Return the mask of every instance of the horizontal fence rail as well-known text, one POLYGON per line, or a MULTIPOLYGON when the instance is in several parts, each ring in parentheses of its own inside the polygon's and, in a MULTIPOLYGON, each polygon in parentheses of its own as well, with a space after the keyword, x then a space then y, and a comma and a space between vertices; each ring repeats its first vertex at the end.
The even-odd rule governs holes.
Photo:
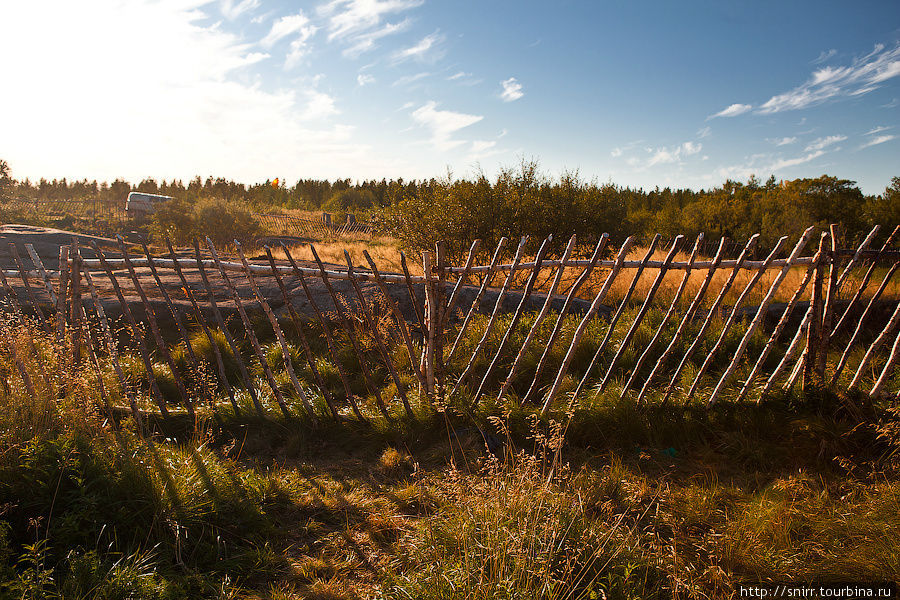
MULTIPOLYGON (((736 259, 724 259, 726 240, 720 240, 713 256, 701 256, 701 248, 716 248, 701 235, 693 243, 679 235, 663 245, 659 235, 639 250, 631 237, 614 249, 604 234, 586 259, 571 260, 577 242, 573 235, 559 256, 550 257, 551 238, 542 241, 529 259, 525 237, 516 244, 513 262, 500 263, 508 241, 502 238, 489 265, 474 264, 481 242, 473 242, 464 265, 448 265, 443 243, 422 255, 422 275, 411 275, 403 255, 403 273, 383 272, 366 252, 366 265, 326 265, 312 245, 313 261, 298 261, 284 245, 280 261, 267 246, 263 259, 249 259, 237 243, 238 260, 226 259, 208 239, 189 250, 154 256, 146 243, 137 250, 119 237, 117 254, 93 244, 87 259, 76 241, 60 248, 57 270, 48 270, 33 246, 9 244, 8 253, 17 268, 0 269, 4 337, 31 321, 49 337, 71 349, 72 363, 93 372, 100 386, 114 377, 118 389, 104 389, 104 396, 119 398, 140 425, 150 411, 165 416, 180 408, 192 417, 225 401, 235 411, 251 410, 264 417, 271 408, 291 417, 303 414, 315 423, 324 416, 369 420, 377 413, 392 421, 426 406, 451 406, 467 412, 479 408, 484 398, 532 404, 543 413, 571 409, 612 388, 620 400, 667 402, 679 389, 682 402, 762 401, 777 389, 848 390, 865 386, 870 397, 898 394, 894 368, 900 356, 900 303, 891 282, 900 266, 899 225, 876 250, 877 226, 856 248, 841 248, 837 229, 819 232, 810 227, 792 246, 782 237, 764 260, 752 260, 759 236, 747 240, 736 259)), ((27 390, 40 384, 23 367, 15 369, 27 390)), ((41 357, 33 340, 29 357, 13 356, 15 365, 41 357)), ((19 350, 7 343, 0 350, 11 356, 19 350)))

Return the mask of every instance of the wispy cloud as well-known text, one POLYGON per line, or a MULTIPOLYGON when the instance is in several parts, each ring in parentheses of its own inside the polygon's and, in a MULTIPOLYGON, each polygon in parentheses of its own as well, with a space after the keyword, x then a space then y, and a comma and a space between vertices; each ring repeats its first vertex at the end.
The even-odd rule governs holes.
POLYGON ((223 16, 230 20, 235 20, 243 14, 254 10, 260 6, 260 0, 243 0, 236 2, 233 0, 222 0, 220 7, 223 16))
POLYGON ((837 97, 863 95, 876 89, 884 82, 900 75, 900 44, 888 50, 883 44, 877 44, 871 53, 852 61, 850 65, 839 67, 826 66, 815 71, 807 82, 787 92, 772 97, 756 110, 760 115, 807 108, 837 97))
POLYGON ((615 147, 610 153, 611 156, 615 158, 621 157, 623 154, 623 149, 619 147, 615 147))
POLYGON ((796 143, 798 138, 796 137, 784 137, 780 138, 771 139, 767 140, 776 146, 784 146, 796 143))
POLYGON ((894 140, 897 136, 888 134, 890 135, 884 135, 878 136, 861 145, 858 149, 862 149, 881 144, 894 140))
POLYGON ((375 83, 376 79, 373 75, 369 74, 360 73, 357 77, 357 82, 360 87, 371 84, 375 83))
POLYGON ((837 51, 834 49, 830 49, 826 51, 825 50, 821 51, 818 57, 812 61, 812 64, 819 64, 824 62, 836 55, 837 51))
POLYGON ((891 126, 892 127, 886 126, 878 126, 863 134, 866 135, 872 135, 894 128, 891 126))
POLYGON ((409 19, 405 19, 398 23, 387 23, 383 26, 377 29, 355 36, 351 45, 343 51, 343 55, 350 58, 354 58, 366 52, 374 50, 377 46, 376 42, 382 38, 404 31, 408 28, 411 22, 409 19))
POLYGON ((461 79, 469 76, 472 74, 462 71, 460 71, 446 78, 449 81, 453 81, 461 79))
POLYGON ((816 159, 825 154, 825 150, 817 150, 802 156, 790 159, 780 159, 771 164, 766 170, 766 172, 772 172, 806 163, 816 159))
POLYGON ((399 63, 411 59, 420 60, 424 60, 431 54, 435 54, 436 47, 445 40, 445 36, 437 31, 426 36, 413 46, 396 51, 392 55, 392 60, 399 63))
POLYGON ((392 83, 392 87, 399 87, 406 86, 421 80, 431 75, 431 72, 420 72, 415 74, 400 77, 392 83))
POLYGON ((709 116, 706 120, 723 117, 734 117, 745 113, 749 111, 753 108, 752 105, 736 103, 731 105, 719 112, 709 116))
POLYGON ((703 139, 709 137, 711 134, 711 128, 712 127, 706 126, 697 131, 697 136, 699 139, 703 139))
POLYGON ((804 150, 806 152, 813 152, 822 150, 830 146, 843 141, 847 139, 847 136, 841 135, 830 135, 832 136, 821 137, 808 144, 804 150))
POLYGON ((287 70, 298 64, 306 53, 308 40, 316 33, 317 27, 313 25, 307 16, 301 12, 294 15, 281 17, 273 23, 268 34, 259 42, 264 48, 271 48, 280 41, 290 36, 295 36, 290 42, 284 65, 287 70))
POLYGON ((883 105, 882 104, 882 108, 894 108, 898 106, 900 106, 900 99, 894 97, 891 101, 883 105))
POLYGON ((329 41, 352 38, 379 26, 386 15, 402 12, 422 5, 425 0, 334 0, 318 7, 318 13, 328 19, 329 41))
POLYGON ((500 97, 504 102, 511 102, 519 99, 524 96, 524 92, 522 90, 522 86, 514 76, 510 78, 500 82, 502 90, 500 97))
POLYGON ((429 101, 424 105, 412 112, 411 116, 414 121, 430 130, 431 136, 430 141, 437 150, 446 151, 465 143, 463 140, 455 140, 451 138, 453 134, 482 120, 483 116, 467 114, 458 112, 437 109, 437 102, 429 101))
POLYGON ((673 149, 665 147, 658 148, 654 151, 652 156, 647 163, 647 167, 661 164, 674 163, 680 161, 683 156, 689 156, 699 153, 702 149, 702 144, 688 141, 673 149))

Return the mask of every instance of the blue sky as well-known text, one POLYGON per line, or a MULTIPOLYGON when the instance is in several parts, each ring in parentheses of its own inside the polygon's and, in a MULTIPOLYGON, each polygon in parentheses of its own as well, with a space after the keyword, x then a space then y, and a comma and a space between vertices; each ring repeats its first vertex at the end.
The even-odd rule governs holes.
POLYGON ((264 0, 89 0, 37 0, 4 4, 0 12, 0 55, 5 56, 0 104, 0 157, 8 161, 15 177, 162 179, 219 176, 251 183, 273 178, 413 178, 495 172, 522 159, 537 159, 547 173, 577 170, 584 178, 630 186, 710 188, 731 179, 814 177, 825 173, 857 181, 865 193, 880 193, 900 171, 900 4, 896 0, 824 1, 672 1, 346 0, 295 2, 264 0))

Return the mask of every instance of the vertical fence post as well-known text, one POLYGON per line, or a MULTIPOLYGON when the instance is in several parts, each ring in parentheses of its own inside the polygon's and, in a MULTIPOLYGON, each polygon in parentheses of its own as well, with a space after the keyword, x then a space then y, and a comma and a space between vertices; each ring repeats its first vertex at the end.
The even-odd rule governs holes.
POLYGON ((830 245, 827 249, 826 257, 829 267, 827 286, 824 292, 824 303, 822 309, 822 322, 819 333, 820 339, 818 348, 817 361, 815 367, 820 381, 825 382, 825 376, 830 338, 832 328, 835 298, 838 292, 837 285, 839 272, 838 267, 839 256, 837 252, 838 246, 838 227, 833 223, 830 227, 830 245))
POLYGON ((77 308, 81 306, 81 285, 82 257, 77 245, 77 241, 73 239, 72 249, 70 253, 72 263, 70 271, 70 296, 71 300, 68 307, 70 314, 69 322, 71 323, 71 327, 73 347, 73 356, 76 364, 80 361, 81 345, 81 311, 77 308))
POLYGON ((447 308, 445 299, 447 271, 446 243, 442 241, 436 244, 437 270, 438 268, 436 290, 434 295, 435 303, 435 319, 433 327, 435 331, 434 355, 435 365, 435 375, 438 399, 443 400, 445 393, 444 360, 444 326, 447 308))
POLYGON ((434 287, 431 266, 431 252, 422 252, 423 260, 423 270, 426 281, 425 286, 426 303, 425 314, 426 335, 424 356, 425 368, 425 373, 427 384, 426 393, 433 396, 435 389, 435 375, 434 352, 437 311, 434 287))
POLYGON ((68 264, 69 258, 69 247, 61 244, 59 252, 59 276, 57 288, 56 324, 57 328, 56 335, 57 342, 61 343, 65 342, 67 315, 68 309, 67 304, 69 276, 68 264))
POLYGON ((821 334, 824 299, 823 294, 823 288, 824 268, 827 262, 827 252, 826 242, 828 234, 823 232, 820 242, 813 279, 813 286, 810 304, 810 321, 807 334, 807 345, 805 353, 805 361, 803 367, 803 387, 805 391, 811 385, 821 382, 821 378, 815 379, 819 376, 818 363, 819 347, 821 343, 821 334))

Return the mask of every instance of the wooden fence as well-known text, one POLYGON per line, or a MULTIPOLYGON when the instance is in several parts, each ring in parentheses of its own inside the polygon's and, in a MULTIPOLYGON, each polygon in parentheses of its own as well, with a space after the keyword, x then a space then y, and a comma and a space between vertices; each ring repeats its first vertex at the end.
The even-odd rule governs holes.
MULTIPOLYGON (((860 387, 876 363, 879 371, 867 391, 871 397, 898 392, 887 388, 900 351, 900 302, 859 359, 850 360, 871 327, 872 318, 900 264, 900 252, 891 249, 900 232, 898 225, 878 249, 869 248, 880 232, 876 226, 857 248, 841 249, 837 232, 808 229, 791 249, 783 237, 763 260, 749 260, 759 238, 753 235, 735 259, 725 259, 723 239, 712 257, 698 255, 705 238, 699 235, 687 260, 676 260, 687 240, 676 236, 661 259, 655 259, 659 236, 634 260, 632 237, 613 250, 605 233, 587 258, 574 259, 574 235, 558 258, 548 257, 549 238, 541 243, 533 259, 525 259, 526 239, 519 240, 512 262, 500 263, 508 240, 502 238, 489 265, 474 265, 480 242, 473 242, 465 265, 449 266, 442 243, 422 255, 423 275, 412 275, 402 254, 402 273, 382 273, 366 252, 367 268, 352 265, 348 254, 346 267, 326 266, 312 247, 314 261, 301 265, 284 246, 281 262, 267 246, 265 261, 249 262, 238 243, 236 261, 223 259, 208 238, 204 251, 197 240, 189 259, 169 245, 165 256, 154 256, 145 243, 137 256, 119 237, 119 258, 93 245, 94 258, 85 258, 76 241, 60 248, 58 271, 48 271, 32 247, 25 248, 35 268, 27 269, 15 244, 8 249, 18 269, 0 272, 0 283, 10 317, 25 325, 28 313, 48 335, 70 346, 74 364, 94 371, 104 399, 103 372, 115 371, 119 395, 140 423, 144 401, 122 366, 122 344, 103 303, 113 302, 121 313, 127 336, 147 375, 149 397, 165 417, 172 399, 165 398, 156 381, 154 361, 162 361, 171 372, 180 405, 193 417, 200 404, 214 406, 220 397, 239 411, 242 397, 262 416, 265 402, 288 416, 301 409, 315 422, 323 416, 313 406, 320 398, 333 418, 345 412, 365 421, 370 408, 393 420, 399 411, 412 416, 414 401, 475 408, 486 394, 501 400, 513 397, 540 406, 543 415, 556 406, 571 408, 590 390, 601 393, 617 381, 620 398, 629 395, 644 403, 652 390, 666 402, 679 385, 691 399, 705 380, 714 383, 701 400, 710 407, 727 393, 730 400, 763 399, 777 386, 834 387, 851 361, 857 364, 848 388, 860 387), (166 337, 150 296, 170 314, 190 372, 214 372, 214 384, 190 394, 166 337), (802 274, 762 345, 749 342, 761 333, 777 293, 792 272, 802 274), (576 353, 583 353, 586 333, 601 320, 606 331, 577 380, 570 377, 576 353), (253 316, 261 312, 274 333, 282 365, 269 364, 253 316), (320 338, 312 341, 295 304, 298 281, 320 338), (242 347, 223 315, 223 290, 236 311, 246 340, 242 347), (666 274, 680 273, 680 281, 671 299, 662 303, 656 298, 666 274), (208 366, 193 348, 191 330, 207 339, 215 357, 208 366), (229 378, 215 332, 220 331, 241 375, 229 378), (662 315, 638 349, 634 340, 654 305, 662 315), (305 381, 291 361, 290 339, 299 343, 308 373, 305 381), (767 273, 774 275, 757 306, 746 306, 752 292, 767 273), (599 290, 586 300, 578 297, 591 277, 603 280, 599 290), (609 306, 610 292, 619 278, 630 279, 627 290, 609 306), (260 278, 273 278, 278 287, 277 301, 263 293, 260 278), (329 385, 322 370, 324 359, 339 373, 340 385, 329 385), (357 367, 365 383, 365 394, 351 389, 357 367), (401 314, 398 292, 409 296, 411 314, 401 314), (642 298, 634 298, 641 277, 652 282, 642 298), (741 271, 752 274, 741 290, 735 285, 741 271), (688 290, 691 273, 703 273, 702 282, 688 290), (689 376, 684 373, 693 357, 704 357, 689 376), (288 313, 279 321, 272 304, 282 304, 288 313), (725 278, 713 298, 714 277, 725 278), (575 272, 575 278, 563 288, 564 275, 575 272), (129 302, 124 288, 130 288, 138 299, 129 302), (312 293, 312 285, 325 288, 324 294, 312 293), (479 273, 480 286, 467 285, 479 273), (729 347, 729 333, 741 340, 729 347), (717 356, 724 368, 714 373, 717 356), (549 276, 538 293, 542 273, 549 276), (505 311, 511 297, 515 308, 505 311), (143 319, 133 312, 140 305, 143 319), (730 293, 738 298, 726 305, 730 293)), ((33 394, 34 384, 10 343, 3 350, 14 358, 23 385, 33 394)), ((40 355, 32 342, 32 359, 40 355)))
POLYGON ((371 234, 375 231, 371 224, 352 221, 348 221, 342 224, 331 223, 330 218, 326 219, 324 215, 322 220, 317 220, 282 214, 258 214, 254 213, 253 217, 266 228, 274 233, 313 238, 319 238, 350 233, 360 233, 371 234))

